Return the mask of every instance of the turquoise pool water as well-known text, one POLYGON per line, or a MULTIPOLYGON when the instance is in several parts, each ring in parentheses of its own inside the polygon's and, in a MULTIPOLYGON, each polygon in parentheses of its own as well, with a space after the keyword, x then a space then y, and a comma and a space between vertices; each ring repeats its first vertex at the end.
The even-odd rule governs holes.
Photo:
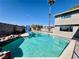
POLYGON ((56 36, 52 36, 45 34, 38 33, 34 33, 34 34, 28 37, 26 37, 16 38, 18 39, 10 43, 3 47, 3 50, 8 51, 6 50, 10 50, 12 53, 13 57, 59 57, 66 47, 68 45, 69 41, 67 40, 65 39, 67 38, 63 38, 56 36))

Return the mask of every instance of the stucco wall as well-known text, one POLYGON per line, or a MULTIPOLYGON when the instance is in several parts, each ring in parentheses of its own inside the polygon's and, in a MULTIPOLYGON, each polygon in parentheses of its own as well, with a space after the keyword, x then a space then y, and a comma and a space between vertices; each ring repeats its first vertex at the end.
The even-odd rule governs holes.
POLYGON ((72 14, 70 18, 63 18, 59 17, 55 18, 55 25, 62 25, 75 24, 79 24, 79 13, 74 13, 76 14, 72 14))
POLYGON ((58 26, 59 27, 55 27, 53 31, 54 35, 62 36, 63 37, 72 38, 76 32, 78 30, 79 26, 73 26, 73 32, 61 31, 60 32, 60 27, 58 26))

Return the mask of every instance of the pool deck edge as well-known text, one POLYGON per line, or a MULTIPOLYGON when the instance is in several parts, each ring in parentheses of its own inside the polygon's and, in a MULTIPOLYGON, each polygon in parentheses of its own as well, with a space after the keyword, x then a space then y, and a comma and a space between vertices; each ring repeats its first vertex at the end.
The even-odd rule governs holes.
POLYGON ((71 59, 73 54, 74 49, 76 42, 76 40, 71 40, 69 44, 64 51, 59 58, 60 59, 71 59))
POLYGON ((30 35, 28 33, 24 33, 19 36, 25 37, 30 35))

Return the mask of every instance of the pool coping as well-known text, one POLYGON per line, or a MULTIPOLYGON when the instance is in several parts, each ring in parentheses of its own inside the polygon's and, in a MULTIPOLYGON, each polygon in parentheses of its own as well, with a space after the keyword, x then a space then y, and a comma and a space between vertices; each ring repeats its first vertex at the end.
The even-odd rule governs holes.
POLYGON ((59 57, 16 57, 13 59, 71 59, 73 54, 74 49, 76 42, 76 40, 71 40, 70 38, 70 42, 63 52, 59 57))
POLYGON ((70 43, 69 44, 64 51, 59 58, 60 59, 71 59, 73 54, 74 48, 75 48, 76 40, 70 40, 70 43))

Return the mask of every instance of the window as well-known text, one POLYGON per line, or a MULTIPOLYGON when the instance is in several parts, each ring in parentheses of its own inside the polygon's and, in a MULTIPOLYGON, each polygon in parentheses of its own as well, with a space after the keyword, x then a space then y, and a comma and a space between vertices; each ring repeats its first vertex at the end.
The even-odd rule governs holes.
POLYGON ((69 18, 71 17, 71 14, 66 14, 61 16, 62 19, 69 18))
POLYGON ((73 31, 73 26, 60 26, 60 31, 64 31, 71 32, 73 31))

